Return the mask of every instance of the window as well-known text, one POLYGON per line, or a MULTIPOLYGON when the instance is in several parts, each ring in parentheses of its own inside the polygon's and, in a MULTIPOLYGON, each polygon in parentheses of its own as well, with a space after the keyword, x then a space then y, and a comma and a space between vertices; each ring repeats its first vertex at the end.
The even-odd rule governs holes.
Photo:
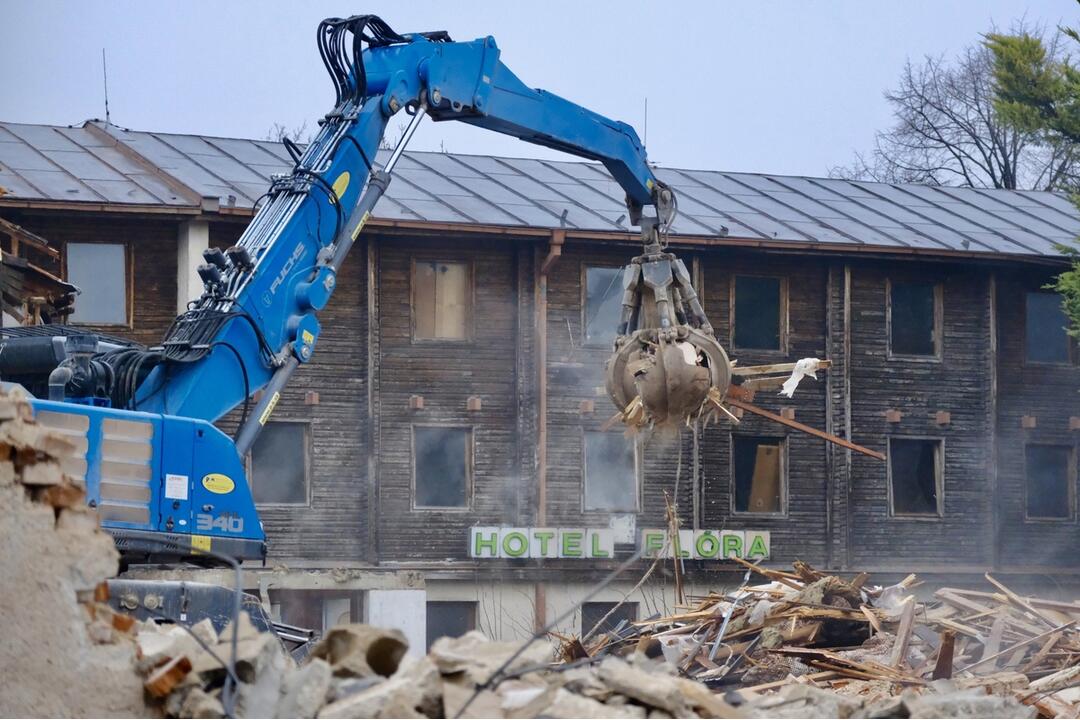
POLYGON ((67 280, 80 288, 81 292, 76 298, 74 311, 70 316, 69 322, 83 324, 109 324, 122 325, 128 323, 127 298, 128 300, 126 250, 124 244, 86 243, 67 243, 66 248, 66 264, 67 280))
POLYGON ((783 317, 784 313, 783 282, 779 277, 736 276, 733 281, 732 320, 733 346, 744 349, 781 350, 783 346, 783 317))
POLYGON ((584 509, 614 512, 636 512, 638 508, 638 489, 635 455, 635 442, 618 432, 599 432, 589 431, 584 433, 584 509))
POLYGON ((784 509, 784 481, 785 471, 783 453, 784 440, 780 438, 756 437, 732 435, 732 453, 734 484, 734 502, 735 512, 757 513, 782 513, 784 509))
POLYGON ((249 456, 248 473, 254 499, 257 504, 298 504, 303 505, 308 503, 309 449, 309 425, 305 422, 272 421, 266 424, 255 441, 249 456))
POLYGON ((471 473, 471 430, 466 428, 423 426, 413 426, 414 477, 414 507, 439 508, 465 508, 468 503, 469 481, 471 473))
POLYGON ((1028 362, 1051 363, 1069 363, 1071 341, 1066 331, 1068 320, 1063 310, 1061 296, 1055 293, 1041 292, 1029 292, 1026 297, 1026 358, 1028 362))
POLYGON ((1072 489, 1075 483, 1073 449, 1068 446, 1037 445, 1032 444, 1025 447, 1026 503, 1026 517, 1030 519, 1067 519, 1072 517, 1073 497, 1072 489))
POLYGON ((338 625, 362 621, 362 591, 289 590, 270 588, 268 592, 271 608, 271 616, 275 621, 304 628, 320 629, 324 632, 338 625))
POLYGON ((418 340, 466 340, 469 336, 469 309, 471 294, 470 269, 468 264, 463 262, 444 262, 415 260, 413 264, 413 339, 418 340))
POLYGON ((476 628, 476 609, 477 603, 473 601, 427 601, 426 606, 426 620, 427 650, 441 637, 457 638, 476 628))
POLYGON ((889 282, 889 356, 916 356, 935 357, 940 356, 940 304, 941 286, 929 283, 895 283, 889 282))
POLYGON ((585 269, 586 293, 584 308, 585 321, 584 326, 585 337, 584 344, 591 346, 612 346, 617 333, 618 326, 621 319, 623 290, 622 281, 623 268, 601 267, 588 267, 585 269))
POLYGON ((615 630, 622 621, 629 623, 638 620, 638 603, 625 602, 616 607, 617 603, 611 602, 587 602, 582 605, 581 618, 581 636, 589 633, 602 619, 603 623, 592 637, 615 630), (609 617, 604 619, 610 613, 609 617))
POLYGON ((942 499, 942 444, 941 440, 890 438, 888 443, 889 457, 889 483, 892 515, 897 516, 907 515, 914 516, 941 516, 943 506, 942 499))

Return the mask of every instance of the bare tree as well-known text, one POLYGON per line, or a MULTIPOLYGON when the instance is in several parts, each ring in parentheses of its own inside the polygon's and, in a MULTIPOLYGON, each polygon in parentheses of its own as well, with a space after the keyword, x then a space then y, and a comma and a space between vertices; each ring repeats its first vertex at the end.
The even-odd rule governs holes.
POLYGON ((307 126, 306 120, 299 126, 289 130, 285 125, 275 122, 267 132, 265 140, 276 142, 281 142, 287 138, 299 144, 306 144, 310 142, 312 138, 307 126))
POLYGON ((852 165, 830 168, 830 177, 923 184, 1016 189, 1055 189, 1074 184, 1078 158, 1074 149, 1043 134, 1023 131, 1002 119, 994 109, 993 55, 981 42, 966 49, 953 63, 928 56, 921 65, 906 63, 897 89, 885 93, 898 122, 887 131, 877 132, 874 149, 869 156, 857 155, 852 165))

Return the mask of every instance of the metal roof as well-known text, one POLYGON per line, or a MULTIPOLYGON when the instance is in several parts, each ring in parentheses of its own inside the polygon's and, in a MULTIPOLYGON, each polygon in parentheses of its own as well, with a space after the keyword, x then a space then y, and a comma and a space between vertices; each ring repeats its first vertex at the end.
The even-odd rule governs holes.
MULTIPOLYGON (((1048 256, 1060 255, 1054 246, 1080 236, 1080 214, 1064 195, 1045 192, 900 185, 829 179, 658 167, 657 176, 676 190, 680 211, 672 231, 677 234, 841 247, 1048 256)), ((288 172, 292 162, 279 142, 135 131, 94 120, 73 127, 0 123, 0 200, 81 202, 124 205, 199 206, 205 196, 218 198, 222 207, 250 208, 267 187, 272 173, 288 172)), ((592 232, 630 232, 621 189, 597 162, 555 161, 429 152, 406 152, 375 215, 382 219, 515 227, 559 228, 592 232)))

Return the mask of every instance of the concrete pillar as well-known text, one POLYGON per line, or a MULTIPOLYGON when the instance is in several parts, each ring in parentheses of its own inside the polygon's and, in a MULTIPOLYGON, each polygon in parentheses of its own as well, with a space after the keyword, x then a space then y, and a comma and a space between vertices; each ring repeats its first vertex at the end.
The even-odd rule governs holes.
POLYGON ((198 266, 204 263, 202 252, 209 247, 209 223, 204 220, 191 220, 181 223, 178 230, 177 277, 177 314, 187 311, 187 303, 199 297, 203 291, 203 284, 197 273, 198 266))
POLYGON ((364 604, 364 622, 372 626, 399 629, 405 636, 409 645, 409 655, 420 657, 426 655, 426 590, 371 590, 367 592, 364 604))

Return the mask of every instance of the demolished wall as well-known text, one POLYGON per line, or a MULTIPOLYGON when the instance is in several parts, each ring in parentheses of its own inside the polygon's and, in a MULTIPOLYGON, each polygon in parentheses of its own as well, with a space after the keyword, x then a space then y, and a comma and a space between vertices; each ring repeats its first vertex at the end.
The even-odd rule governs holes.
POLYGON ((92 716, 125 717, 154 715, 156 711, 144 703, 143 683, 136 673, 134 645, 109 643, 115 630, 106 619, 89 622, 87 607, 77 602, 77 596, 92 596, 97 584, 118 572, 118 556, 111 537, 100 529, 96 513, 84 506, 84 492, 63 475, 57 462, 68 441, 34 422, 29 404, 16 395, 1 395, 0 400, 0 533, 6 548, 0 555, 0 596, 4 633, 0 657, 0 716, 92 716))

